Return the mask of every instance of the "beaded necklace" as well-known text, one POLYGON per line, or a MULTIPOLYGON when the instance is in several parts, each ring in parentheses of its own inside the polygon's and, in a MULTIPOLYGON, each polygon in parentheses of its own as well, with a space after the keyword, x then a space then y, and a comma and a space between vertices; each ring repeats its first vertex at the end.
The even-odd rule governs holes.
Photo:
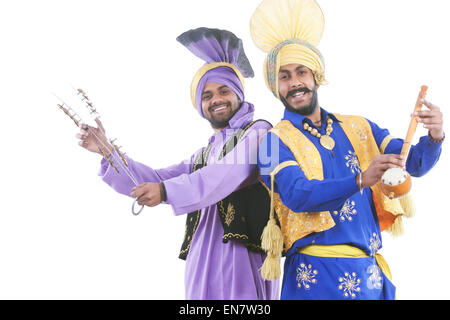
POLYGON ((331 132, 332 133, 333 129, 332 127, 333 121, 329 116, 327 119, 326 135, 321 135, 316 128, 312 128, 306 121, 303 125, 303 129, 309 132, 313 136, 319 138, 319 141, 322 146, 327 149, 331 151, 334 147, 335 143, 334 139, 330 137, 331 132))

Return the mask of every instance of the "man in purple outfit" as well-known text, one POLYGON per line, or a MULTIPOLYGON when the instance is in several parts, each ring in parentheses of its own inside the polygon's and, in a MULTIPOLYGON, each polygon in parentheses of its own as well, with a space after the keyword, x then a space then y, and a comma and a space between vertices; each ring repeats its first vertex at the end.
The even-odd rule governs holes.
MULTIPOLYGON (((261 232, 268 219, 270 199, 258 179, 257 158, 259 140, 272 127, 267 121, 253 121, 254 106, 244 100, 243 77, 253 77, 253 71, 243 49, 242 41, 229 31, 204 28, 199 28, 184 33, 176 39, 206 63, 196 74, 191 86, 192 102, 202 117, 208 120, 215 132, 209 139, 208 145, 192 155, 188 160, 166 168, 155 170, 127 157, 128 167, 141 185, 135 187, 129 177, 122 172, 116 172, 108 161, 102 160, 100 176, 117 192, 137 198, 139 204, 150 206, 166 203, 171 205, 175 215, 187 214, 185 237, 179 257, 186 260, 185 279, 186 299, 279 299, 279 281, 265 281, 261 278, 259 270, 265 257, 260 245, 261 232)), ((78 136, 81 146, 93 152, 99 152, 99 142, 87 132, 86 125, 78 136)), ((109 147, 108 153, 116 153, 113 147, 109 147)), ((90 127, 94 132, 101 129, 90 127)))

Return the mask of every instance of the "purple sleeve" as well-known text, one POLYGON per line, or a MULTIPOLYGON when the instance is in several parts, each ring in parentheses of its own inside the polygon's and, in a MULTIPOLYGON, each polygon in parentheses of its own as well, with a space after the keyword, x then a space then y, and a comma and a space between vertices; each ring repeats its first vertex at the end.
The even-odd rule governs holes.
MULTIPOLYGON (((128 163, 128 168, 131 173, 139 184, 146 182, 154 182, 158 183, 162 181, 176 177, 182 174, 188 174, 191 172, 192 164, 195 154, 191 158, 178 164, 162 169, 155 170, 145 165, 131 159, 125 156, 128 163)), ((99 175, 102 179, 116 191, 120 193, 128 196, 130 195, 135 184, 131 178, 126 173, 124 168, 118 164, 120 160, 116 151, 113 151, 112 159, 116 159, 115 163, 119 171, 119 174, 106 160, 102 159, 99 175)))
POLYGON ((172 206, 175 215, 185 214, 214 204, 226 197, 233 192, 247 185, 255 183, 258 177, 257 162, 257 155, 260 138, 264 136, 271 127, 270 124, 264 121, 259 121, 250 128, 232 151, 227 154, 221 161, 217 160, 217 156, 211 154, 208 165, 199 170, 189 174, 185 173, 173 178, 164 181, 167 197, 167 202, 172 206))

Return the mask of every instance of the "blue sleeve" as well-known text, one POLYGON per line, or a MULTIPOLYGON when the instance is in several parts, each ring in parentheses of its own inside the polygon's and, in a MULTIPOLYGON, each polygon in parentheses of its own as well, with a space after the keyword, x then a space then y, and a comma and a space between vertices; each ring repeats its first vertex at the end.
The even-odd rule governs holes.
MULTIPOLYGON (((412 146, 406 162, 406 169, 411 176, 419 177, 424 175, 433 168, 439 159, 442 148, 442 142, 438 143, 432 142, 428 136, 422 136, 416 145, 412 146)), ((379 126, 368 120, 371 126, 373 134, 378 146, 380 146, 385 137, 390 134, 388 130, 379 128, 379 126)), ((385 150, 384 154, 400 154, 404 140, 396 138, 390 141, 385 150)))
MULTIPOLYGON (((340 209, 347 199, 359 190, 356 181, 356 174, 344 178, 334 179, 315 180, 315 179, 308 180, 299 166, 289 166, 279 171, 275 178, 275 191, 279 194, 282 201, 289 209, 295 212, 309 212, 330 211, 340 209)), ((262 140, 260 146, 258 156, 258 164, 262 180, 270 190, 270 172, 276 168, 281 163, 288 161, 296 161, 295 157, 284 143, 275 135, 269 132, 262 140)))

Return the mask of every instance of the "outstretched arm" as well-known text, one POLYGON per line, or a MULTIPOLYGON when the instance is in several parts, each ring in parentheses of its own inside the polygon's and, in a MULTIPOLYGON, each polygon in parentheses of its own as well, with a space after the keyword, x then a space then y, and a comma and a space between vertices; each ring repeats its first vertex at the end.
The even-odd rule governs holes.
POLYGON ((194 156, 187 160, 167 168, 155 170, 128 157, 124 156, 127 165, 122 160, 120 155, 108 141, 105 134, 105 130, 99 119, 96 120, 98 126, 97 128, 83 124, 80 131, 76 136, 79 140, 79 145, 90 152, 97 153, 104 157, 101 162, 101 166, 99 174, 106 183, 119 193, 129 196, 134 186, 147 182, 159 183, 164 180, 169 179, 184 173, 190 173, 194 156), (129 173, 125 173, 128 169, 129 173))

